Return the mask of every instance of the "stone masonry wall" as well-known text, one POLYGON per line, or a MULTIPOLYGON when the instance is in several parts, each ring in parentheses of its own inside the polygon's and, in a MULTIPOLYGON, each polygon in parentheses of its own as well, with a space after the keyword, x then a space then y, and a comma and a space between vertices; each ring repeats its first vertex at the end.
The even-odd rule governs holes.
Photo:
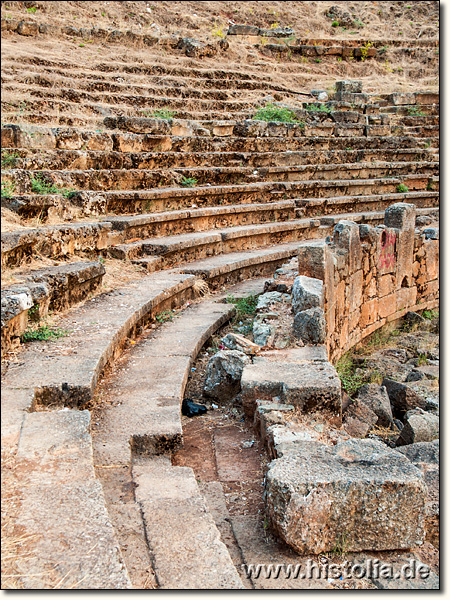
POLYGON ((415 205, 398 203, 386 208, 384 225, 373 227, 369 225, 358 225, 352 221, 342 220, 335 226, 332 241, 305 243, 299 248, 299 274, 320 279, 324 282, 324 307, 327 329, 326 343, 330 362, 335 363, 343 353, 382 326, 398 319, 411 310, 422 310, 439 306, 439 230, 432 228, 415 229, 415 205))

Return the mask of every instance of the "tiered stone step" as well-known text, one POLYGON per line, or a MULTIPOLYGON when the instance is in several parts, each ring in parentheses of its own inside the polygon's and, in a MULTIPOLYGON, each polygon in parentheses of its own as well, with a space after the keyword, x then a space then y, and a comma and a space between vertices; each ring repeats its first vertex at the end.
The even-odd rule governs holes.
MULTIPOLYGON (((360 151, 425 149, 430 145, 439 145, 439 138, 416 138, 405 136, 370 136, 332 137, 328 129, 325 136, 314 135, 299 137, 288 136, 286 124, 247 121, 239 131, 245 136, 237 137, 229 133, 225 136, 211 136, 211 132, 190 121, 151 119, 135 119, 131 128, 144 127, 149 133, 95 131, 72 128, 52 128, 32 125, 24 126, 10 124, 2 127, 1 134, 2 148, 23 148, 95 151, 112 151, 128 153, 154 152, 158 153, 175 152, 242 152, 253 153, 299 151, 360 151), (250 126, 254 127, 253 134, 250 126)), ((216 125, 221 129, 225 122, 219 121, 216 125)), ((226 128, 234 124, 225 121, 226 128)), ((211 129, 216 127, 213 121, 211 129)))
MULTIPOLYGON (((420 180, 426 189, 429 177, 439 173, 439 165, 435 162, 403 162, 397 163, 372 162, 366 163, 261 167, 192 167, 180 168, 174 167, 169 170, 144 169, 72 170, 58 171, 42 170, 39 175, 46 181, 52 181, 58 186, 71 188, 79 191, 90 190, 94 191, 113 190, 135 190, 162 187, 173 184, 194 181, 196 191, 201 186, 208 185, 215 186, 257 182, 267 182, 330 181, 339 178, 343 180, 376 179, 392 177, 404 177, 411 181, 415 173, 418 185, 420 180)), ((32 192, 33 181, 37 175, 31 170, 9 169, 2 172, 4 182, 15 182, 15 193, 26 194, 32 192)))
POLYGON ((92 222, 58 225, 32 229, 25 229, 9 232, 2 232, 1 237, 1 262, 2 266, 14 267, 24 263, 34 255, 53 257, 63 256, 85 252, 98 254, 102 250, 108 247, 111 224, 107 222, 92 222))
POLYGON ((64 265, 31 271, 24 275, 16 277, 19 282, 1 289, 1 351, 2 355, 17 343, 31 322, 38 322, 50 312, 62 311, 84 300, 96 290, 101 282, 106 268, 99 262, 88 262, 75 262, 64 265))
POLYGON ((314 232, 311 228, 309 219, 300 219, 285 222, 247 226, 240 226, 188 234, 181 234, 165 237, 157 237, 120 245, 111 248, 111 253, 118 258, 135 258, 133 262, 140 263, 136 257, 143 254, 147 254, 160 256, 162 260, 159 264, 162 268, 208 256, 245 250, 255 249, 302 239, 307 235, 314 237, 314 232))
POLYGON ((314 165, 337 163, 341 164, 388 161, 393 162, 408 162, 435 161, 435 156, 428 151, 420 148, 400 149, 324 150, 304 150, 281 152, 152 152, 129 152, 55 149, 51 150, 32 148, 13 148, 3 147, 4 167, 31 170, 40 170, 47 169, 52 171, 82 169, 147 169, 205 167, 224 167, 243 166, 260 168, 301 165, 314 165))
POLYGON ((215 331, 229 320, 236 311, 233 305, 204 301, 187 308, 175 317, 173 321, 162 324, 152 335, 146 337, 132 348, 125 365, 119 367, 108 387, 111 403, 102 409, 95 431, 101 442, 95 445, 95 453, 100 464, 129 464, 132 456, 169 454, 182 445, 181 406, 185 388, 192 364, 203 345, 215 331))
POLYGON ((193 297, 194 277, 172 272, 154 273, 122 289, 89 300, 81 307, 73 310, 58 322, 58 326, 70 334, 54 342, 48 342, 48 349, 44 358, 40 347, 32 344, 22 354, 23 362, 10 367, 6 376, 4 391, 13 390, 29 390, 30 394, 24 398, 26 405, 21 407, 18 402, 17 409, 24 409, 31 405, 82 407, 90 402, 98 380, 105 367, 115 359, 128 337, 132 337, 138 329, 151 320, 160 312, 179 306, 193 297))
POLYGON ((349 213, 374 210, 379 211, 384 210, 390 205, 396 202, 405 202, 414 204, 419 208, 439 207, 439 193, 435 191, 420 191, 414 192, 390 194, 386 195, 382 194, 378 194, 359 196, 356 202, 354 196, 341 196, 325 198, 318 198, 296 199, 296 206, 300 209, 296 212, 298 216, 313 217, 324 215, 331 215, 335 214, 338 219, 343 211, 347 211, 349 213))

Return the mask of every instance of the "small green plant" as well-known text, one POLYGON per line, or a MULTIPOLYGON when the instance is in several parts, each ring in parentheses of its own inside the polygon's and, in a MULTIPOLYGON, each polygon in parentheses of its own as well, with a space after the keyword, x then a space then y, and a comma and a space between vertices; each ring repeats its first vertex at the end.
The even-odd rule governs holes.
POLYGON ((169 321, 173 321, 173 318, 175 314, 175 311, 171 310, 167 310, 159 313, 155 316, 155 320, 159 323, 161 324, 169 321))
POLYGON ((339 22, 335 20, 335 21, 332 22, 331 26, 333 27, 337 27, 339 26, 339 22))
POLYGON ((219 26, 215 20, 215 22, 214 27, 211 32, 213 36, 216 36, 221 38, 222 39, 226 37, 226 33, 223 30, 225 26, 226 25, 223 25, 219 26))
POLYGON ((15 186, 13 183, 5 182, 1 182, 1 198, 4 199, 11 199, 14 194, 15 190, 15 186))
POLYGON ((164 119, 169 120, 173 118, 176 114, 176 112, 165 108, 161 109, 158 109, 153 111, 150 116, 157 119, 164 119))
POLYGON ((426 319, 428 320, 432 320, 439 317, 439 311, 435 310, 424 310, 421 316, 426 319))
POLYGON ((84 43, 80 43, 79 46, 80 47, 85 47, 85 44, 84 43))
POLYGON ((60 194, 67 198, 68 198, 76 191, 73 189, 59 188, 52 183, 47 183, 43 178, 42 174, 37 174, 34 178, 32 175, 30 179, 31 185, 31 190, 35 193, 40 195, 53 194, 60 194))
POLYGON ((387 72, 391 72, 392 74, 393 70, 389 65, 389 62, 387 58, 384 65, 384 69, 385 68, 387 72))
POLYGON ((180 182, 181 185, 185 187, 195 187, 198 181, 196 178, 191 177, 187 177, 183 176, 180 182))
POLYGON ((361 61, 365 61, 368 55, 368 51, 369 49, 373 44, 372 42, 368 41, 361 50, 361 61))
POLYGON ((6 169, 13 168, 17 165, 16 164, 20 157, 18 153, 14 152, 4 151, 2 151, 1 156, 1 167, 6 169))
POLYGON ((348 552, 348 548, 349 546, 347 537, 348 536, 344 533, 338 535, 333 548, 331 551, 331 556, 337 556, 341 557, 348 552))
POLYGON ((418 366, 422 366, 428 364, 427 357, 427 355, 422 353, 419 353, 418 362, 418 366))
POLYGON ((400 193, 407 193, 409 190, 407 186, 404 184, 402 183, 397 186, 397 192, 400 193))
POLYGON ((37 7, 30 7, 26 9, 26 12, 29 13, 33 14, 37 12, 37 7))
POLYGON ((253 117, 253 120, 258 120, 270 122, 271 121, 287 122, 296 123, 302 123, 297 117, 294 112, 286 107, 281 107, 270 103, 263 107, 259 108, 256 113, 253 117))
POLYGON ((316 58, 315 61, 317 63, 321 63, 322 61, 322 59, 318 58, 316 58))
POLYGON ((237 320, 246 318, 255 314, 256 308, 258 301, 258 296, 254 295, 250 295, 246 297, 242 298, 236 298, 232 295, 228 295, 226 299, 228 303, 234 304, 236 308, 236 314, 235 319, 237 320))
POLYGON ((407 112, 409 116, 425 116, 425 113, 422 111, 416 106, 410 106, 407 108, 407 112))
POLYGON ((432 182, 433 181, 428 181, 427 186, 427 191, 434 191, 434 186, 432 182))
POLYGON ((314 104, 308 104, 304 107, 307 111, 316 112, 320 112, 331 113, 333 109, 329 106, 322 104, 318 105, 314 104))
POLYGON ((58 327, 51 327, 47 324, 43 324, 37 328, 28 328, 23 334, 21 338, 22 342, 45 341, 58 339, 64 337, 68 335, 68 331, 62 329, 58 327))
POLYGON ((366 382, 364 376, 360 372, 356 373, 356 366, 350 353, 345 353, 339 360, 336 365, 336 370, 341 381, 343 388, 350 397, 366 382))

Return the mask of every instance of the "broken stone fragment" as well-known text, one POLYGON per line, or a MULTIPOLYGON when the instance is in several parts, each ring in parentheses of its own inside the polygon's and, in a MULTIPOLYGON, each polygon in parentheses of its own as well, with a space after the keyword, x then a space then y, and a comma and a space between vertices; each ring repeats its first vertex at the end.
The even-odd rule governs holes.
POLYGON ((400 413, 405 413, 409 410, 417 408, 425 410, 432 410, 436 408, 435 404, 420 396, 410 387, 404 384, 385 377, 382 382, 382 386, 386 387, 387 392, 393 409, 400 413))
POLYGON ((300 275, 295 278, 292 290, 292 306, 294 314, 296 314, 301 311, 316 307, 323 307, 324 298, 323 297, 323 282, 319 279, 317 279, 300 275))
POLYGON ((307 344, 324 344, 326 337, 326 323, 324 313, 321 308, 318 307, 298 312, 294 317, 293 332, 293 336, 307 344))
POLYGON ((255 319, 253 323, 253 339, 255 343, 262 347, 269 345, 271 339, 272 342, 275 335, 275 328, 272 324, 265 323, 263 319, 255 319))
POLYGON ((389 397, 385 387, 374 384, 365 384, 357 390, 357 398, 374 412, 377 416, 377 425, 384 427, 390 427, 393 423, 393 416, 389 397))
POLYGON ((246 354, 237 350, 225 350, 217 353, 209 360, 206 370, 206 376, 204 386, 204 394, 209 397, 224 401, 234 398, 239 392, 241 388, 241 378, 244 365, 249 364, 250 360, 246 354))
POLYGON ((408 415, 407 419, 398 439, 395 445, 400 446, 421 442, 430 442, 439 438, 439 416, 420 410, 408 415))
POLYGON ((267 292, 259 296, 258 301, 256 308, 256 313, 262 312, 268 310, 272 307, 278 303, 291 303, 291 297, 289 294, 273 291, 271 292, 267 292))
POLYGON ((318 554, 339 548, 344 551, 407 549, 422 544, 424 537, 424 523, 427 489, 420 470, 398 452, 375 440, 360 440, 352 439, 330 447, 314 441, 296 442, 297 452, 290 452, 271 463, 266 478, 266 515, 275 532, 299 554, 318 554))
POLYGON ((374 425, 377 423, 378 418, 374 411, 362 401, 357 399, 352 401, 351 401, 344 413, 343 424, 344 428, 349 435, 356 438, 365 438, 374 425))

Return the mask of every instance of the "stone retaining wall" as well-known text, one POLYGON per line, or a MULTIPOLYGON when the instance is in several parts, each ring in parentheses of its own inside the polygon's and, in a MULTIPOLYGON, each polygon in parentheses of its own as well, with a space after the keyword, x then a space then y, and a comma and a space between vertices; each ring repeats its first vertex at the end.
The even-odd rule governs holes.
POLYGON ((324 282, 324 307, 327 329, 327 345, 330 361, 334 363, 344 353, 363 339, 386 324, 399 319, 410 310, 421 310, 438 306, 439 302, 439 230, 432 228, 415 229, 415 205, 398 202, 385 210, 385 224, 374 227, 370 225, 360 225, 348 220, 342 220, 334 227, 333 238, 323 242, 303 243, 299 250, 299 274, 319 279, 324 282))

